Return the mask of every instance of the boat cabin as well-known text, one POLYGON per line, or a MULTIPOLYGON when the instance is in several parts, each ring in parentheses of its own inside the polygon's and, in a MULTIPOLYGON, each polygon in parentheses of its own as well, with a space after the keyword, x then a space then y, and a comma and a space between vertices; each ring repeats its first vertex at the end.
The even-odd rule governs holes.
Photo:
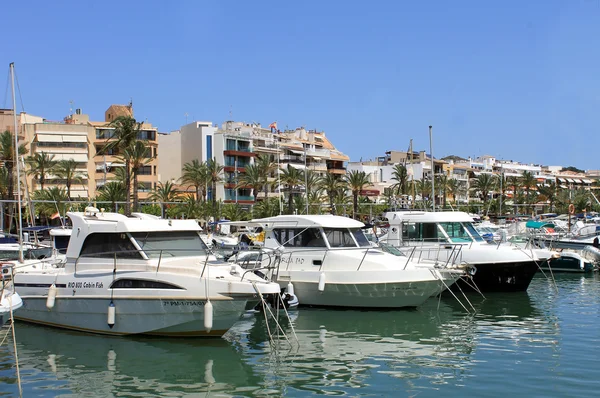
POLYGON ((473 225, 473 219, 469 214, 462 212, 388 212, 386 215, 389 223, 389 227, 386 237, 381 239, 390 244, 396 246, 413 244, 417 242, 422 243, 445 243, 462 244, 474 242, 485 242, 473 225))
POLYGON ((363 232, 364 223, 346 217, 327 215, 282 215, 273 217, 258 219, 247 222, 237 222, 231 224, 238 225, 244 224, 264 228, 265 232, 264 247, 275 249, 279 247, 305 249, 325 249, 371 247, 370 243, 363 232))
POLYGON ((100 258, 140 260, 146 260, 162 258, 197 256, 207 256, 207 247, 200 237, 201 229, 195 220, 169 220, 144 217, 129 217, 116 213, 107 213, 101 212, 94 208, 88 208, 85 213, 73 212, 66 213, 72 222, 72 229, 66 252, 68 262, 77 260, 81 258, 100 258))

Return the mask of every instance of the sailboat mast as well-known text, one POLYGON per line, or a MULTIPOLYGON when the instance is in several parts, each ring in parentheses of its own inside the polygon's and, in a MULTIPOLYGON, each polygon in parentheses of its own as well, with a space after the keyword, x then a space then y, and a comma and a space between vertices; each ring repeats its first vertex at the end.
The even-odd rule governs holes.
POLYGON ((17 111, 16 106, 15 81, 14 70, 14 62, 10 64, 11 86, 12 91, 13 109, 14 133, 14 149, 13 160, 15 165, 17 180, 17 198, 18 220, 18 228, 19 258, 20 263, 24 263, 23 254, 22 223, 21 202, 21 191, 20 176, 18 135, 17 111))
POLYGON ((431 172, 432 196, 432 209, 434 213, 436 211, 435 202, 435 180, 434 165, 434 161, 432 147, 432 126, 429 126, 430 149, 431 165, 431 172))

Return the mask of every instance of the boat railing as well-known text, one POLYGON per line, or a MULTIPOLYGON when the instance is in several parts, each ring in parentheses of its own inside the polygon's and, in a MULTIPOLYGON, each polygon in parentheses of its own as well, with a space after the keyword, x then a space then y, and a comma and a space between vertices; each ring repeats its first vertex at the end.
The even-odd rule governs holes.
POLYGON ((135 266, 143 265, 152 267, 156 265, 156 272, 159 271, 164 257, 207 257, 211 254, 203 250, 198 250, 194 252, 189 249, 145 249, 141 250, 121 250, 101 252, 89 253, 81 255, 75 260, 74 269, 76 274, 80 262, 89 259, 104 259, 107 263, 96 263, 86 264, 86 266, 98 266, 106 268, 108 261, 112 260, 112 267, 115 271, 119 265, 123 266, 132 261, 142 261, 145 263, 135 263, 135 266), (156 259, 156 264, 148 264, 148 260, 154 262, 156 259))

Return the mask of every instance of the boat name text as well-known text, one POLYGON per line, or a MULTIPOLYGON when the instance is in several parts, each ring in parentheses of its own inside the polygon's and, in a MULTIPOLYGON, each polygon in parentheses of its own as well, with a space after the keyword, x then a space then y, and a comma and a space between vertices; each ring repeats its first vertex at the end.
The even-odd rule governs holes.
POLYGON ((103 288, 103 283, 101 282, 88 281, 86 282, 76 282, 72 281, 74 282, 68 282, 67 284, 67 288, 103 288))

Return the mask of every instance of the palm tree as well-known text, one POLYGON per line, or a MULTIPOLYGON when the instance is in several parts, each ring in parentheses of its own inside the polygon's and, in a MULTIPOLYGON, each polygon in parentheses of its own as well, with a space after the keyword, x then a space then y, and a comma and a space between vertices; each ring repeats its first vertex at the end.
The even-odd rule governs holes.
POLYGON ((178 198, 178 194, 173 183, 169 181, 165 183, 159 182, 154 190, 151 191, 149 197, 152 201, 159 202, 161 209, 161 216, 164 217, 164 205, 166 201, 167 203, 176 201, 178 198))
POLYGON ((449 175, 443 174, 442 174, 437 177, 436 178, 435 187, 438 192, 441 192, 443 197, 442 200, 442 205, 444 209, 446 207, 447 199, 447 194, 449 190, 450 181, 452 181, 453 180, 447 176, 449 175))
POLYGON ((267 198, 258 202, 253 209, 254 215, 256 217, 262 218, 276 216, 279 212, 280 208, 279 207, 279 202, 278 198, 267 198))
POLYGON ((548 184, 544 185, 544 184, 537 184, 537 190, 542 197, 543 195, 544 200, 548 201, 550 206, 549 212, 554 212, 554 205, 557 200, 558 193, 557 192, 557 184, 553 181, 548 184))
POLYGON ((223 205, 221 212, 222 216, 226 219, 232 221, 240 221, 248 219, 248 212, 244 211, 242 207, 234 203, 229 203, 223 205))
MULTIPOLYGON (((6 187, 3 191, 2 199, 7 200, 11 200, 15 198, 16 194, 14 187, 14 184, 16 180, 14 171, 15 167, 14 144, 14 134, 7 130, 0 134, 0 162, 2 162, 6 171, 6 182, 5 180, 6 187)), ((13 215, 15 213, 16 205, 14 206, 9 206, 6 216, 4 225, 7 225, 10 231, 12 227, 13 215)), ((24 144, 20 144, 18 150, 18 156, 23 155, 27 153, 27 150, 24 144)))
POLYGON ((213 211, 214 221, 216 222, 218 220, 218 216, 217 212, 218 210, 217 206, 216 193, 216 189, 217 183, 222 182, 222 174, 224 167, 217 162, 215 157, 207 161, 207 170, 208 180, 211 185, 211 196, 213 211))
POLYGON ((48 189, 38 190, 33 193, 33 199, 41 202, 36 205, 36 212, 41 215, 47 218, 58 212, 64 215, 65 211, 64 204, 70 200, 64 188, 58 187, 52 187, 48 189))
POLYGON ((295 168, 288 164, 287 169, 281 169, 280 181, 283 186, 285 186, 288 193, 288 214, 291 214, 293 211, 293 191, 298 189, 298 185, 299 186, 303 180, 303 174, 300 170, 295 168))
POLYGON ((452 198, 452 202, 456 202, 457 195, 458 196, 464 193, 465 191, 464 185, 459 180, 455 179, 450 179, 448 182, 447 191, 448 189, 448 193, 452 198))
POLYGON ((182 183, 187 184, 190 186, 194 186, 196 193, 196 199, 199 201, 204 201, 206 196, 206 187, 208 183, 208 174, 207 165, 205 162, 201 162, 197 159, 195 159, 183 165, 183 171, 181 179, 182 183))
MULTIPOLYGON (((8 177, 6 195, 3 199, 12 199, 14 196, 14 183, 15 179, 14 172, 15 161, 14 150, 14 136, 10 131, 6 130, 0 136, 0 162, 2 162, 8 173, 8 177)), ((23 155, 28 152, 25 145, 21 144, 18 150, 18 155, 23 155)))
POLYGON ((367 175, 364 171, 359 171, 353 170, 344 175, 344 180, 348 185, 352 193, 353 207, 353 218, 357 218, 358 202, 358 198, 361 192, 366 185, 370 185, 369 179, 367 175))
POLYGON ((245 167, 245 172, 238 175, 236 189, 241 188, 251 188, 252 190, 254 202, 256 202, 258 194, 264 182, 264 177, 259 167, 254 164, 252 164, 245 167))
POLYGON ((50 155, 44 152, 40 152, 28 157, 26 161, 30 168, 27 174, 36 176, 39 182, 41 190, 44 190, 44 184, 46 180, 48 173, 53 171, 57 164, 57 161, 54 160, 55 155, 50 155))
POLYGON ((77 162, 73 159, 67 159, 58 161, 54 171, 57 176, 65 181, 67 196, 71 199, 71 187, 73 183, 77 183, 82 184, 84 176, 77 173, 77 162))
POLYGON ((407 169, 404 165, 400 164, 395 164, 392 170, 392 180, 397 181, 397 183, 392 186, 396 191, 399 195, 403 195, 407 193, 408 179, 408 174, 407 169))
POLYGON ((471 184, 471 190, 475 192, 479 195, 483 202, 484 209, 485 215, 488 212, 487 205, 489 198, 489 194, 492 193, 496 186, 495 175, 486 173, 482 173, 476 178, 475 178, 471 184))
MULTIPOLYGON (((109 124, 115 128, 111 137, 107 139, 105 146, 98 151, 97 155, 103 155, 110 150, 115 150, 119 153, 123 154, 129 149, 133 148, 138 139, 142 123, 138 123, 133 117, 127 116, 119 116, 109 124)), ((125 165, 125 189, 126 193, 125 214, 129 215, 131 211, 130 195, 131 191, 131 164, 129 156, 125 155, 123 158, 125 165)))
POLYGON ((509 176, 506 180, 507 186, 511 187, 512 188, 513 198, 514 211, 515 217, 518 213, 518 209, 517 192, 518 190, 521 186, 520 178, 516 176, 509 176))
POLYGON ((321 180, 320 184, 322 189, 327 193, 332 214, 336 215, 335 200, 337 192, 340 188, 344 186, 344 182, 342 180, 337 174, 327 173, 321 180))
POLYGON ((136 141, 132 146, 124 149, 121 159, 124 161, 128 160, 131 166, 131 175, 133 182, 133 211, 138 211, 138 205, 139 197, 138 190, 139 186, 138 181, 138 177, 141 167, 151 162, 153 158, 150 156, 150 148, 142 141, 136 141))
POLYGON ((100 202, 109 202, 113 210, 117 212, 116 204, 119 202, 124 202, 126 199, 125 185, 123 183, 116 181, 112 181, 105 184, 99 189, 99 193, 97 199, 100 202))
POLYGON ((255 162, 260 171, 260 172, 263 177, 263 185, 262 185, 265 195, 265 199, 267 199, 268 195, 269 186, 268 179, 271 174, 276 171, 279 172, 277 163, 273 162, 269 156, 270 155, 266 155, 262 156, 260 155, 256 157, 255 162))
POLYGON ((525 195, 527 206, 527 210, 529 214, 531 210, 531 205, 533 202, 532 188, 535 188, 537 185, 537 180, 535 176, 530 172, 524 171, 521 177, 521 182, 522 186, 525 190, 525 195))

